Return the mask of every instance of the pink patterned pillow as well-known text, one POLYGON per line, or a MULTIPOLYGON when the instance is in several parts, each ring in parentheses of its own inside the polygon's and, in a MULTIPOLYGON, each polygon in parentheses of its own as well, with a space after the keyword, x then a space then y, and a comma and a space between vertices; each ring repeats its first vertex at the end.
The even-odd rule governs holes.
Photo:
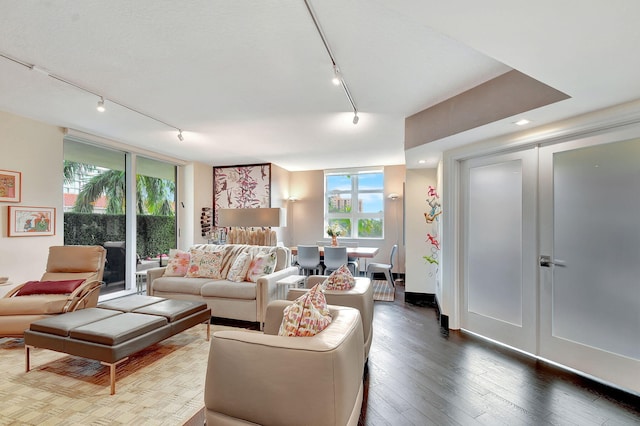
POLYGON ((323 284, 324 290, 349 290, 355 286, 355 279, 346 265, 342 265, 336 270, 327 278, 323 284))
POLYGON ((247 273, 252 259, 250 254, 246 252, 242 252, 237 256, 228 272, 227 279, 234 282, 240 282, 245 281, 247 277, 247 273))
POLYGON ((332 319, 329 312, 324 294, 319 286, 322 284, 317 284, 294 301, 284 309, 283 318, 278 334, 279 336, 298 337, 302 337, 313 336, 326 328, 331 323, 332 319))
POLYGON ((259 278, 265 275, 271 274, 274 270, 276 263, 276 255, 275 251, 270 253, 258 253, 251 261, 247 274, 247 280, 253 282, 257 282, 258 278, 259 278))
POLYGON ((190 253, 190 260, 188 269, 185 276, 192 278, 198 277, 218 279, 222 278, 220 274, 222 259, 222 252, 208 252, 191 248, 190 253))
POLYGON ((177 250, 170 259, 164 272, 162 276, 178 276, 182 277, 186 275, 190 264, 191 257, 190 253, 185 251, 177 250))

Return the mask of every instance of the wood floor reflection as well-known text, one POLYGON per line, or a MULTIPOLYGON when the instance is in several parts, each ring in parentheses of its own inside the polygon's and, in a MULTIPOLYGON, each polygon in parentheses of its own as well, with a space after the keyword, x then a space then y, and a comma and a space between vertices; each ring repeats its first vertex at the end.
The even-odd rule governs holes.
POLYGON ((625 393, 462 332, 450 331, 448 338, 440 333, 434 308, 404 304, 404 287, 397 286, 395 302, 375 302, 374 317, 374 336, 365 379, 365 399, 359 424, 364 425, 556 425, 640 425, 640 397, 625 393))

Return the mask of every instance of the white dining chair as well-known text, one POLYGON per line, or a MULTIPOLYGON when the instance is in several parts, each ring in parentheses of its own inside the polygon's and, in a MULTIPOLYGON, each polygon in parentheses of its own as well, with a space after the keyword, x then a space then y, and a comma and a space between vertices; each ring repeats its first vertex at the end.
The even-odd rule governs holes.
POLYGON ((325 246, 324 249, 324 262, 325 274, 329 275, 328 274, 336 270, 343 265, 348 265, 347 247, 343 246, 325 246))
POLYGON ((392 248, 390 256, 390 260, 388 264, 380 263, 370 263, 367 267, 367 275, 373 282, 373 276, 376 272, 380 273, 384 273, 387 280, 390 284, 395 287, 392 270, 394 265, 394 258, 396 254, 398 247, 396 243, 392 248))
POLYGON ((297 245, 297 265, 301 273, 305 275, 314 274, 322 274, 323 268, 320 259, 320 253, 318 245, 297 245))

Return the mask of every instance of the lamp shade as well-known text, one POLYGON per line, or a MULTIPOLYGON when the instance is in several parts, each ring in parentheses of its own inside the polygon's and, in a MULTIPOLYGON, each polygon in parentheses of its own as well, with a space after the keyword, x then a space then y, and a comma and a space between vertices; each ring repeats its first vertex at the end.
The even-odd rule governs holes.
POLYGON ((286 221, 285 214, 281 208, 242 208, 238 209, 220 209, 218 215, 217 226, 224 227, 276 227, 283 226, 286 221))

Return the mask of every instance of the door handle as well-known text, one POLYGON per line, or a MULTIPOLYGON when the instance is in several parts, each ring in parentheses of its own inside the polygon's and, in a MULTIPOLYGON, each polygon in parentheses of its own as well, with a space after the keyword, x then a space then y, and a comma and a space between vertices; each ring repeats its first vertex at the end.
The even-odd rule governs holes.
POLYGON ((564 261, 556 259, 552 260, 550 256, 546 255, 540 255, 539 258, 539 265, 542 267, 552 267, 550 266, 566 267, 566 263, 564 261))

